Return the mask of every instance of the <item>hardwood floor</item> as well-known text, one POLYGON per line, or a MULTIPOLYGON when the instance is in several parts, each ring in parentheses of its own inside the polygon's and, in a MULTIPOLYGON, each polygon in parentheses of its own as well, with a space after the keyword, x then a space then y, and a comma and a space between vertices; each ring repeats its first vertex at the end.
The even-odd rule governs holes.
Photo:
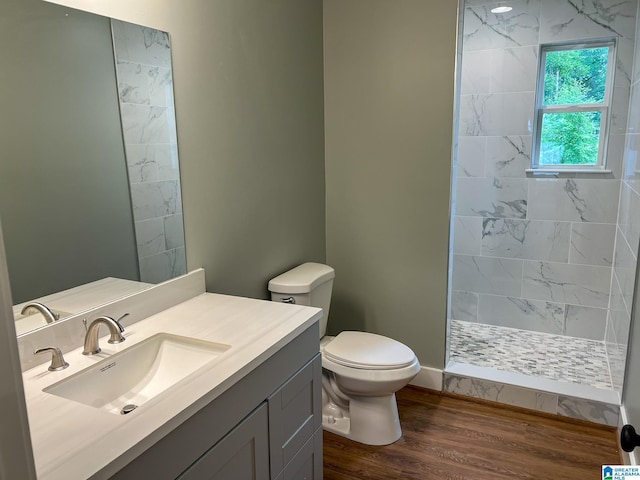
POLYGON ((602 464, 622 464, 618 448, 616 429, 537 413, 518 408, 478 401, 409 386, 398 392, 397 399, 404 438, 389 446, 375 447, 360 444, 324 431, 324 480, 378 480, 403 479, 500 480, 504 479, 559 480, 600 480, 602 464))

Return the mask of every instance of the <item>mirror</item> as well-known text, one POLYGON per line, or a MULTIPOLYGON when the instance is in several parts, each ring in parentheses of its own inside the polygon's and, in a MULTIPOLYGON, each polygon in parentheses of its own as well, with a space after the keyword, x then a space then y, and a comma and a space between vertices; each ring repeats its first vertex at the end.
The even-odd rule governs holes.
MULTIPOLYGON (((167 33, 36 0, 10 0, 3 8, 0 42, 4 64, 0 77, 0 142, 4 153, 0 159, 0 219, 3 225, 12 293, 18 315, 24 301, 69 298, 84 284, 98 303, 88 305, 91 296, 82 291, 84 309, 125 295, 129 287, 135 290, 186 273, 186 268, 169 38, 167 33), (106 298, 96 294, 107 283, 115 297, 106 298)), ((79 313, 76 307, 47 305, 63 314, 79 313)))

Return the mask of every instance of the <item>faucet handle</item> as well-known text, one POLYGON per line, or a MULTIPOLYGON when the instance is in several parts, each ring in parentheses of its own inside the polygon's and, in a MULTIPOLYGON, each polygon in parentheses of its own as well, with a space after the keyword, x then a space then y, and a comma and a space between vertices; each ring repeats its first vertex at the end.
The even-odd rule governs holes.
POLYGON ((110 330, 110 337, 107 343, 113 344, 117 344, 125 341, 125 337, 122 334, 125 330, 124 326, 119 321, 130 314, 126 313, 117 319, 117 320, 110 317, 118 328, 119 332, 110 330))
POLYGON ((126 313, 125 313, 118 318, 114 320, 116 324, 117 324, 119 328, 121 333, 125 331, 125 329, 121 322, 123 319, 130 315, 128 312, 126 313))
POLYGON ((43 354, 41 353, 51 352, 52 356, 51 364, 48 368, 49 371, 57 371, 62 370, 68 367, 69 365, 64 359, 63 355, 59 347, 47 347, 45 348, 37 349, 34 353, 34 355, 43 354))

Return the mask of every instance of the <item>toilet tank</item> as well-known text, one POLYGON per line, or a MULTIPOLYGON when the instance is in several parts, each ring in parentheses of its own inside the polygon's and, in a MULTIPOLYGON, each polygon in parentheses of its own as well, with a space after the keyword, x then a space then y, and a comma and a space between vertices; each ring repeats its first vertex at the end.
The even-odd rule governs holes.
POLYGON ((271 300, 308 306, 322 308, 324 313, 320 323, 320 337, 325 336, 330 305, 333 281, 335 274, 334 269, 326 265, 317 263, 304 263, 270 280, 268 287, 271 293, 271 300))

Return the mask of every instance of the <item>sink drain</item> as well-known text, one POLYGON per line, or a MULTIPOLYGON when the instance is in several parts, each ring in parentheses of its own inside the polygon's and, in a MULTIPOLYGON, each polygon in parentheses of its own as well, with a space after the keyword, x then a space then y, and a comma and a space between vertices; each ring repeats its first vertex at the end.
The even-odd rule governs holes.
POLYGON ((129 414, 130 413, 138 407, 137 405, 133 404, 127 404, 122 408, 120 413, 123 415, 129 414))

